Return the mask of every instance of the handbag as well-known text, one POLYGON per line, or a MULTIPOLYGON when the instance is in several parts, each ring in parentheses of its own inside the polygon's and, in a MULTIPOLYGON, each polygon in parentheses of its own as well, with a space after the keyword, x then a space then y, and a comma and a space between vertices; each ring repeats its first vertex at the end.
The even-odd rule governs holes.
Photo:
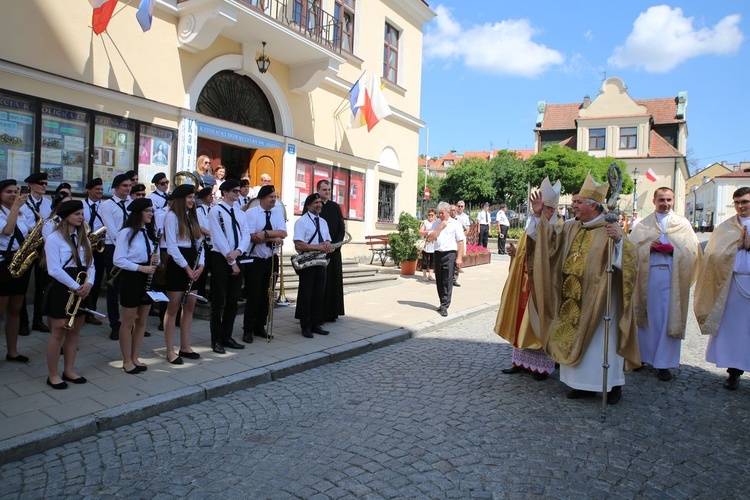
POLYGON ((426 243, 426 239, 418 239, 414 244, 414 245, 420 252, 423 251, 426 243))

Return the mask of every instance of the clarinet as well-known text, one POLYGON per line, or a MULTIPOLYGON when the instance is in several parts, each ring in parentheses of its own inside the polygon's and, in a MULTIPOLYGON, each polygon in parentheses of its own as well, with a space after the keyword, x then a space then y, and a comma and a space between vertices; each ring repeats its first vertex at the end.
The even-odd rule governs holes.
MULTIPOLYGON (((181 304, 185 305, 186 302, 192 291, 192 288, 195 280, 191 279, 188 283, 186 291, 185 291, 181 300, 181 304)), ((199 265, 199 263, 203 250, 203 243, 198 248, 196 258, 192 270, 195 271, 199 265)))
MULTIPOLYGON (((162 232, 161 228, 157 232, 155 243, 155 249, 150 258, 149 265, 153 261, 153 257, 160 251, 160 243, 162 232)), ((148 292, 152 290, 152 284, 155 273, 153 273, 148 275, 145 291, 148 292)))

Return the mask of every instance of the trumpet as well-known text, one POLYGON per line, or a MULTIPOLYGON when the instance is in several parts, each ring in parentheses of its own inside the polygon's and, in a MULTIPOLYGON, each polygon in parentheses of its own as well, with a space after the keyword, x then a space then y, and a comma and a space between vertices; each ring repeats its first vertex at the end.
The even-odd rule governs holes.
POLYGON ((113 266, 113 267, 106 282, 107 286, 110 287, 114 286, 114 282, 118 277, 122 270, 122 269, 116 266, 113 266))
MULTIPOLYGON (((71 290, 69 293, 69 297, 65 309, 65 315, 69 317, 69 320, 65 326, 66 329, 71 330, 74 328, 76 316, 79 310, 83 297, 76 295, 75 290, 71 290)), ((76 282, 79 286, 85 284, 89 277, 88 273, 82 271, 77 274, 76 282)))
MULTIPOLYGON (((266 336, 267 342, 270 342, 273 337, 274 308, 275 304, 275 284, 278 277, 278 272, 275 268, 274 263, 275 257, 274 259, 273 251, 279 244, 273 243, 272 250, 272 257, 271 261, 272 271, 269 281, 268 296, 268 311, 266 325, 266 336)), ((281 261, 279 261, 279 266, 281 266, 281 261)))
POLYGON ((93 251, 100 253, 104 251, 105 247, 105 238, 107 230, 105 225, 95 231, 91 231, 91 229, 86 222, 86 227, 89 240, 93 251))

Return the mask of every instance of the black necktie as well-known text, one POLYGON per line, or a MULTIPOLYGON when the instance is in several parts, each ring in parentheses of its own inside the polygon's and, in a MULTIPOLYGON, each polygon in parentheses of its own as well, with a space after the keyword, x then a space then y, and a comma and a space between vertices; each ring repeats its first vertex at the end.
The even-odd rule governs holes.
MULTIPOLYGON (((265 211, 266 219, 264 230, 269 231, 267 230, 272 230, 271 219, 271 211, 265 211)), ((272 248, 273 244, 269 242, 265 244, 267 247, 272 248)))
POLYGON ((34 218, 35 222, 38 222, 40 217, 39 210, 39 205, 33 201, 33 198, 31 201, 31 206, 34 212, 34 218))
POLYGON ((78 244, 77 243, 77 237, 75 233, 72 234, 71 235, 70 234, 73 245, 73 246, 77 248, 78 244))
POLYGON ((322 235, 321 231, 320 230, 319 217, 315 217, 314 220, 315 225, 316 227, 316 231, 318 235, 318 242, 319 244, 323 242, 322 235))
POLYGON ((230 215, 232 222, 232 228, 234 240, 234 248, 236 249, 239 245, 237 226, 238 224, 236 220, 233 207, 230 210, 230 215))
POLYGON ((94 203, 89 205, 90 211, 91 213, 89 222, 89 226, 91 230, 93 230, 96 216, 97 214, 97 205, 98 204, 94 203))
POLYGON ((122 224, 120 229, 124 228, 125 223, 127 219, 127 210, 125 206, 125 200, 121 200, 117 203, 121 210, 122 210, 123 218, 122 224))
POLYGON ((146 262, 150 264, 151 251, 151 247, 146 229, 142 227, 140 231, 143 235, 145 243, 147 254, 146 262))

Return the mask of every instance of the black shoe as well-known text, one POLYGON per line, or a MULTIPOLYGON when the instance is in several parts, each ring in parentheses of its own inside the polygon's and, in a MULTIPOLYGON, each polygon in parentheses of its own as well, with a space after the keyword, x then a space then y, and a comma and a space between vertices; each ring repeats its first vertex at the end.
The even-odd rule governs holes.
POLYGON ((313 333, 309 330, 302 330, 302 336, 306 338, 314 338, 313 333))
POLYGON ((621 400, 622 394, 622 390, 621 386, 616 386, 611 389, 607 394, 607 405, 613 405, 617 404, 621 400))
POLYGON ((138 372, 145 372, 148 370, 148 366, 146 365, 141 365, 135 364, 136 368, 140 371, 138 372))
MULTIPOLYGON (((254 342, 253 334, 249 333, 244 333, 242 339, 243 342, 247 344, 250 344, 254 342)), ((257 335, 257 334, 258 333, 254 334, 257 335)))
POLYGON ((453 285, 455 287, 461 287, 461 286, 458 282, 454 282, 453 285))
POLYGON ((29 336, 30 334, 30 330, 28 324, 23 324, 19 326, 19 336, 29 336))
POLYGON ((263 338, 267 338, 267 332, 265 328, 261 328, 263 329, 257 330, 252 334, 255 336, 263 338))
POLYGON ((515 374, 523 371, 523 368, 515 365, 509 368, 503 369, 500 371, 505 374, 515 374))
POLYGON ((181 357, 194 360, 200 358, 200 354, 196 352, 187 352, 180 350, 179 349, 178 355, 181 357))
POLYGON ((544 373, 533 373, 533 379, 536 381, 543 381, 547 379, 548 378, 548 374, 544 373))
POLYGON ((590 391, 572 389, 567 395, 567 399, 579 399, 592 397, 597 393, 590 391))
POLYGON ((146 331, 144 333, 144 337, 150 337, 153 335, 150 332, 146 331))
POLYGON ((159 325, 157 327, 158 331, 164 331, 163 323, 159 323, 159 325))
POLYGON ((659 380, 662 381, 671 381, 673 377, 669 369, 658 369, 658 373, 657 375, 659 380))
POLYGON ((725 389, 734 391, 735 390, 739 388, 740 375, 734 374, 730 374, 727 379, 724 383, 724 385, 723 385, 725 389))
POLYGON ((244 349, 244 345, 239 343, 232 338, 231 337, 226 340, 222 341, 221 345, 226 348, 238 349, 244 349))
POLYGON ((110 334, 109 336, 110 340, 117 341, 119 340, 119 328, 117 329, 112 329, 110 334))
POLYGON ((224 348, 221 343, 213 343, 212 348, 213 352, 220 354, 225 354, 226 352, 224 348))
POLYGON ((448 312, 447 309, 443 308, 441 308, 439 309, 439 313, 442 317, 446 317, 448 316, 448 312))
POLYGON ((178 356, 173 360, 169 361, 170 364, 176 365, 180 365, 184 364, 184 361, 182 357, 178 356))
POLYGON ((48 326, 41 321, 33 322, 32 329, 38 331, 45 333, 49 333, 50 330, 49 330, 48 326))
POLYGON ((83 384, 87 382, 87 378, 81 376, 77 377, 79 378, 73 379, 69 377, 63 373, 61 378, 65 381, 71 382, 75 384, 83 384))
POLYGON ((141 373, 141 370, 139 366, 135 365, 134 368, 129 371, 125 369, 124 365, 123 367, 123 371, 128 374, 135 375, 141 373))
POLYGON ((324 330, 322 327, 318 326, 311 328, 311 332, 316 334, 323 335, 328 335, 330 332, 328 330, 324 330))
POLYGON ((54 389, 59 390, 65 389, 69 386, 68 385, 65 381, 55 384, 51 383, 50 379, 48 377, 46 382, 47 384, 48 385, 54 389))
POLYGON ((18 355, 14 357, 10 357, 12 356, 6 354, 6 360, 8 361, 12 361, 24 363, 28 363, 29 362, 29 358, 23 355, 18 354, 18 355))

